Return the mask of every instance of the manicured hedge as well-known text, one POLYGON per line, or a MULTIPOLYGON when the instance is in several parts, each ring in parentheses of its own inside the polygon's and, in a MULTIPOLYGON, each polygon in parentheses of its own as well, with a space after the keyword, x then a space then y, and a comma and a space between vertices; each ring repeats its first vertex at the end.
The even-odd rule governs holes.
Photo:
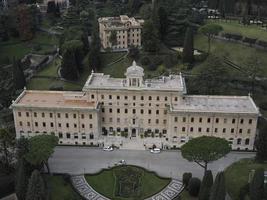
POLYGON ((244 37, 243 40, 244 43, 249 43, 251 45, 256 43, 257 39, 254 38, 244 37))
POLYGON ((242 40, 243 36, 239 34, 227 33, 223 33, 222 36, 228 39, 241 40, 242 40))

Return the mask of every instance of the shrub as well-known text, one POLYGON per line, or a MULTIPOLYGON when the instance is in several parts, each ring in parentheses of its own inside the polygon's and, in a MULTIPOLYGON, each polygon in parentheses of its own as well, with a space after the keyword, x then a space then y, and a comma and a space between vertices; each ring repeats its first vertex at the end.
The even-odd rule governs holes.
POLYGON ((267 41, 259 40, 258 43, 258 45, 264 48, 267 48, 267 41))
POLYGON ((255 44, 257 39, 245 37, 243 40, 244 44, 245 43, 251 44, 249 45, 255 44))
POLYGON ((144 56, 146 57, 142 57, 141 60, 141 64, 144 65, 149 65, 151 62, 149 58, 150 57, 144 56))
POLYGON ((150 71, 154 71, 158 68, 157 67, 154 63, 150 63, 148 66, 148 68, 150 71))
POLYGON ((137 47, 131 46, 129 49, 129 57, 135 60, 138 58, 139 54, 139 49, 137 47))
POLYGON ((209 199, 210 191, 213 184, 213 176, 211 170, 207 170, 205 173, 203 178, 202 181, 199 193, 199 200, 205 200, 209 199))
POLYGON ((200 179, 193 177, 195 178, 191 178, 188 184, 188 191, 191 196, 196 197, 198 196, 201 184, 201 183, 200 179))
POLYGON ((157 66, 162 64, 163 62, 163 60, 161 56, 155 56, 154 55, 153 60, 152 62, 157 66))
POLYGON ((243 36, 239 34, 227 33, 223 33, 222 36, 228 39, 238 40, 242 40, 243 36))
POLYGON ((239 200, 245 200, 247 195, 249 194, 249 183, 246 184, 240 188, 239 193, 239 200))
POLYGON ((186 190, 187 189, 189 182, 192 177, 192 173, 188 172, 185 172, 183 175, 182 181, 184 186, 185 186, 186 190))

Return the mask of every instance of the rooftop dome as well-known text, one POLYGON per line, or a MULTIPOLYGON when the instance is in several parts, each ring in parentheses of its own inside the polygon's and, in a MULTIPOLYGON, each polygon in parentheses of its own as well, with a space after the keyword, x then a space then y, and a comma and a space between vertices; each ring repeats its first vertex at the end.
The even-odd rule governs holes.
POLYGON ((128 76, 135 76, 140 77, 144 76, 144 69, 142 67, 138 66, 137 66, 135 61, 133 61, 132 66, 128 67, 126 72, 125 75, 128 76))

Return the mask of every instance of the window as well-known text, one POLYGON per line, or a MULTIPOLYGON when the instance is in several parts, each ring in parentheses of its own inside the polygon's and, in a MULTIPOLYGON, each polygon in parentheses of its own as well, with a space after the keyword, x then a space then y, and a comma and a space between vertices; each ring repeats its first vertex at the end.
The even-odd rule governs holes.
POLYGON ((57 113, 57 117, 60 118, 61 117, 60 113, 57 113))
POLYGON ((21 112, 18 112, 18 116, 21 117, 21 112))
POLYGON ((202 130, 202 128, 200 126, 198 129, 198 132, 201 132, 202 130))
POLYGON ((235 124, 235 121, 237 120, 233 119, 232 120, 232 124, 235 124))
POLYGON ((26 116, 29 117, 29 112, 26 112, 26 116))
POLYGON ((37 117, 37 113, 35 111, 34 113, 34 117, 37 117))
POLYGON ((52 121, 50 124, 50 127, 54 127, 54 123, 52 121))
POLYGON ((30 122, 27 122, 27 126, 29 127, 30 126, 30 122))
POLYGON ((163 124, 167 124, 167 120, 165 118, 163 121, 163 124))
POLYGON ((148 99, 151 100, 152 100, 152 97, 150 95, 148 99))
POLYGON ((164 100, 165 98, 165 101, 168 101, 168 97, 165 96, 164 100))
POLYGON ((45 117, 45 113, 42 113, 42 117, 44 118, 45 117))
POLYGON ((128 109, 125 109, 125 114, 129 113, 128 112, 128 109))
POLYGON ((245 141, 245 145, 249 145, 250 141, 248 137, 245 141))
POLYGON ((183 117, 183 122, 186 122, 186 117, 183 117))
POLYGON ((144 100, 144 96, 141 96, 141 100, 144 100))
POLYGON ((117 123, 120 123, 120 118, 117 118, 117 123))
POLYGON ((176 122, 178 122, 178 117, 175 117, 174 120, 176 122))
POLYGON ((69 123, 66 123, 66 127, 69 128, 69 123))
POLYGON ((109 113, 112 113, 112 108, 110 108, 109 111, 109 113))
POLYGON ((186 128, 184 127, 182 127, 182 132, 185 132, 186 128))
POLYGON ((86 139, 86 137, 85 133, 82 133, 82 139, 86 139))
POLYGON ((136 96, 133 96, 133 100, 136 100, 136 96))
POLYGON ((124 96, 124 99, 127 100, 128 98, 128 96, 124 96))
POLYGON ((244 119, 240 119, 240 124, 243 124, 244 123, 244 119))
POLYGON ((148 114, 151 114, 153 112, 150 110, 148 110, 148 114))
POLYGON ((63 134, 61 133, 57 134, 59 135, 59 138, 63 138, 63 134))
POLYGON ((84 119, 84 114, 81 114, 81 119, 84 119))
POLYGON ((159 119, 156 119, 156 124, 160 123, 159 122, 159 119))
POLYGON ((199 123, 202 123, 202 118, 200 117, 199 119, 199 123))
POLYGON ((158 102, 160 99, 160 97, 158 95, 156 99, 157 99, 158 102))
POLYGON ((103 116, 102 121, 103 122, 105 122, 105 118, 103 116))
POLYGON ((94 135, 91 133, 89 136, 90 139, 94 139, 94 135))
POLYGON ((43 127, 46 127, 46 123, 44 121, 43 123, 43 127))
POLYGON ((112 99, 112 95, 109 95, 109 99, 112 99))
POLYGON ((192 122, 194 122, 194 118, 192 116, 191 121, 192 122))
POLYGON ((54 117, 53 116, 53 113, 50 113, 50 118, 54 117))
POLYGON ((251 129, 248 129, 247 132, 247 134, 250 134, 251 133, 251 129))
POLYGON ((190 132, 193 132, 194 128, 193 130, 193 127, 190 127, 190 132))
POLYGON ((151 124, 151 119, 148 119, 148 124, 151 124))
POLYGON ((82 124, 82 128, 84 129, 85 128, 85 124, 82 124))
POLYGON ((140 113, 143 114, 144 112, 143 108, 142 110, 141 108, 140 113))
POLYGON ((239 133, 242 133, 242 129, 239 129, 239 133))
POLYGON ((158 115, 159 114, 159 110, 156 110, 156 114, 158 115))
POLYGON ((61 127, 61 123, 58 123, 58 127, 62 128, 61 127))
POLYGON ((134 115, 136 113, 136 109, 134 109, 132 111, 134 115))
POLYGON ((243 139, 239 138, 237 140, 237 145, 240 145, 242 140, 243 139))
POLYGON ((102 107, 102 113, 106 112, 105 111, 104 107, 103 109, 102 107))
POLYGON ((74 133, 74 139, 78 139, 78 133, 74 133))
POLYGON ((226 125, 227 121, 227 118, 224 118, 224 122, 226 125))
POLYGON ((76 114, 73 114, 73 118, 76 118, 76 114))
POLYGON ((174 97, 176 98, 173 100, 178 101, 178 97, 174 97))
POLYGON ((91 99, 94 99, 94 94, 92 94, 91 97, 91 99))
POLYGON ((226 132, 226 128, 223 128, 222 132, 225 133, 226 132))
POLYGON ((133 122, 134 125, 136 120, 135 119, 132 120, 133 122))
POLYGON ((216 134, 218 132, 218 128, 215 128, 214 131, 216 134))
POLYGON ((120 96, 117 96, 117 100, 120 100, 120 96))
POLYGON ((113 122, 113 119, 111 118, 109 118, 109 122, 113 122))
POLYGON ((77 128, 77 124, 75 122, 74 124, 74 128, 77 128))
POLYGON ((249 119, 249 124, 252 124, 252 119, 249 119))
POLYGON ((231 128, 231 133, 234 133, 234 128, 231 128))
POLYGON ((207 123, 210 123, 211 121, 211 119, 209 118, 207 118, 207 123))
POLYGON ((68 118, 68 113, 65 113, 65 118, 68 118))
POLYGON ((219 123, 219 118, 216 118, 215 121, 217 123, 219 123))
POLYGON ((90 124, 89 127, 92 128, 93 128, 93 124, 90 124))
POLYGON ((70 136, 70 133, 66 133, 66 136, 69 140, 70 136))
POLYGON ((20 126, 23 126, 23 124, 21 120, 19 123, 20 126))
POLYGON ((101 95, 101 99, 104 99, 104 95, 101 95))
POLYGON ((120 113, 120 109, 117 109, 117 113, 120 113))
POLYGON ((210 128, 207 128, 206 131, 208 134, 210 132, 210 128))

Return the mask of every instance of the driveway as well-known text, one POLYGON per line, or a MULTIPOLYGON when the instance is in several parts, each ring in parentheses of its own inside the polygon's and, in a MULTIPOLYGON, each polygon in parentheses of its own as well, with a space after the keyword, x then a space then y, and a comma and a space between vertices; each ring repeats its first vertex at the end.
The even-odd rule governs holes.
MULTIPOLYGON (((109 166, 114 166, 115 163, 122 159, 126 160, 127 164, 137 165, 156 172, 161 176, 181 179, 183 172, 192 172, 194 176, 202 178, 203 174, 203 168, 193 162, 189 162, 181 157, 181 151, 164 151, 159 154, 152 154, 148 151, 140 150, 116 150, 112 152, 106 152, 101 149, 82 147, 62 147, 56 147, 55 151, 49 161, 51 172, 58 173, 80 174, 87 173, 95 173, 99 171, 103 168, 107 168, 109 166)), ((247 158, 254 157, 256 153, 244 152, 230 152, 227 156, 208 165, 208 168, 212 170, 214 174, 225 169, 226 167, 242 158, 247 158)))

